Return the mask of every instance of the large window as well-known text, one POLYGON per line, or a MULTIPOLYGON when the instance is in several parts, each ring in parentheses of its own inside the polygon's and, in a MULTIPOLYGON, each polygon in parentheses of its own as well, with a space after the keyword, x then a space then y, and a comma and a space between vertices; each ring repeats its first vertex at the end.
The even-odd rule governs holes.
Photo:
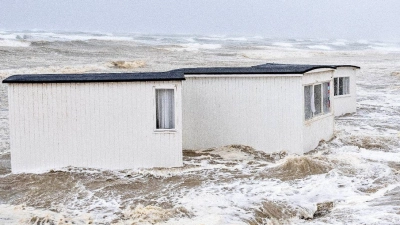
POLYGON ((174 89, 156 89, 156 129, 162 129, 160 130, 169 129, 175 129, 175 108, 174 93, 174 89))
POLYGON ((305 86, 304 89, 304 106, 305 120, 308 120, 314 117, 324 114, 328 113, 331 111, 330 106, 330 82, 324 82, 324 83, 305 86))
POLYGON ((346 95, 350 94, 350 78, 348 77, 336 77, 338 78, 334 78, 334 94, 335 96, 342 95, 346 95))

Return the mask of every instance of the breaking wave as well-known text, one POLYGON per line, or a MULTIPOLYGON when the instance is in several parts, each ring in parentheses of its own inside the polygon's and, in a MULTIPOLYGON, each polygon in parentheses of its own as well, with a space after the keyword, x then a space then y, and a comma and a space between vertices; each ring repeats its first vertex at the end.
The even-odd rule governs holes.
POLYGON ((194 52, 198 52, 201 50, 215 50, 220 48, 223 46, 220 44, 208 44, 192 43, 189 43, 185 44, 181 44, 180 47, 172 47, 165 48, 172 51, 185 51, 194 52))
POLYGON ((194 35, 105 34, 41 32, 0 32, 0 39, 18 43, 32 43, 24 47, 0 46, 0 76, 5 77, 16 74, 69 73, 138 71, 157 71, 196 66, 247 66, 270 62, 284 63, 335 64, 354 64, 362 67, 357 78, 357 113, 336 118, 334 139, 320 144, 316 150, 303 156, 289 155, 284 152, 269 154, 246 145, 232 145, 206 149, 183 151, 184 166, 179 168, 163 168, 111 171, 70 167, 38 174, 10 174, 7 85, 0 85, 0 175, 0 223, 55 224, 209 224, 393 224, 398 224, 400 220, 398 212, 400 183, 400 116, 399 77, 400 65, 398 52, 391 50, 379 50, 399 47, 398 43, 386 43, 370 41, 292 39, 274 39, 262 37, 228 37, 201 37, 194 35), (330 50, 309 48, 309 46, 329 46, 330 50), (280 46, 275 43, 287 43, 280 46))
POLYGON ((0 38, 0 47, 28 47, 32 44, 31 43, 26 41, 10 40, 1 40, 0 38))
POLYGON ((332 48, 326 45, 311 45, 307 47, 311 49, 326 50, 332 50, 332 48))
POLYGON ((195 52, 215 50, 225 47, 240 48, 244 47, 250 48, 254 46, 294 50, 305 50, 310 49, 318 51, 371 50, 385 52, 400 52, 400 44, 398 43, 369 41, 365 40, 357 40, 353 41, 340 39, 323 40, 313 39, 275 39, 267 37, 257 36, 250 36, 246 37, 222 35, 218 36, 180 35, 157 35, 135 34, 90 33, 88 32, 52 32, 36 31, 12 32, 0 31, 0 47, 37 47, 49 45, 52 43, 58 43, 55 45, 72 45, 77 44, 102 42, 103 46, 106 42, 109 44, 119 42, 151 46, 161 46, 162 49, 166 49, 172 51, 182 51, 195 52))
POLYGON ((303 179, 308 176, 319 174, 323 174, 329 172, 332 168, 328 163, 318 159, 312 158, 308 156, 293 156, 285 158, 283 163, 275 167, 266 170, 265 173, 266 177, 277 178, 283 180, 303 179))

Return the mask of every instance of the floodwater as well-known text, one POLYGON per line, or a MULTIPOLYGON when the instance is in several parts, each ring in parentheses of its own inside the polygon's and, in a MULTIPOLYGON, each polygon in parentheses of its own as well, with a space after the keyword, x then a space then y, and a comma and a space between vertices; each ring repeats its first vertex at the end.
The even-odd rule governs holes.
POLYGON ((10 166, 7 95, 6 85, 0 84, 0 224, 378 224, 400 224, 400 43, 336 40, 278 40, 258 37, 131 35, 90 34, 84 33, 0 32, 0 76, 5 77, 13 74, 160 71, 184 67, 209 66, 247 66, 268 63, 352 64, 362 67, 357 78, 357 113, 336 118, 335 138, 327 142, 323 142, 313 151, 303 156, 289 155, 283 153, 267 154, 254 150, 250 146, 234 145, 208 149, 184 151, 184 167, 111 171, 71 167, 39 174, 10 174, 10 166))

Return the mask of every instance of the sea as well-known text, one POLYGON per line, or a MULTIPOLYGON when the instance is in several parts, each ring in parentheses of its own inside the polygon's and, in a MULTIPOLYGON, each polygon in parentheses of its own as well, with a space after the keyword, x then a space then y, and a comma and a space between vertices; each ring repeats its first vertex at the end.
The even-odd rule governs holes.
POLYGON ((251 66, 266 63, 348 64, 362 67, 357 74, 357 112, 336 118, 334 139, 321 142, 315 150, 303 155, 280 153, 269 154, 245 145, 217 146, 211 149, 183 150, 184 166, 180 168, 137 169, 117 171, 70 167, 33 174, 12 174, 10 168, 10 153, 7 90, 6 84, 0 84, 0 224, 205 224, 209 225, 232 224, 377 224, 400 224, 400 42, 367 40, 325 39, 292 39, 257 36, 117 33, 42 31, 0 31, 0 79, 17 74, 39 74, 105 72, 130 72, 163 71, 186 67, 225 66, 251 66))

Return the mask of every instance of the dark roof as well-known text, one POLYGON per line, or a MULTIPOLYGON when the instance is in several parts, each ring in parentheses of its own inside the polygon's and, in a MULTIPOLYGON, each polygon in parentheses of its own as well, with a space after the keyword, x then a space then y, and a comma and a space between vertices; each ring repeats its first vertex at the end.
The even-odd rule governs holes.
POLYGON ((143 81, 160 81, 181 80, 185 80, 185 75, 198 74, 212 75, 213 74, 229 74, 233 75, 238 74, 303 74, 312 70, 319 69, 335 69, 339 67, 351 67, 359 69, 359 67, 350 65, 315 65, 293 64, 280 64, 269 63, 248 67, 210 67, 188 68, 179 69, 166 72, 131 73, 102 73, 80 74, 53 74, 31 75, 17 75, 11 76, 4 80, 3 83, 60 83, 83 82, 120 82, 143 81))
POLYGON ((360 69, 360 67, 359 66, 349 65, 336 65, 334 66, 338 68, 341 67, 351 67, 356 69, 360 69))
POLYGON ((2 82, 4 83, 60 83, 83 82, 120 82, 143 81, 160 81, 181 80, 185 80, 183 73, 179 71, 171 71, 167 72, 160 72, 138 73, 99 73, 77 74, 52 74, 30 75, 14 75, 9 77, 2 82))
POLYGON ((335 69, 339 67, 350 67, 359 68, 359 67, 348 65, 317 65, 295 64, 282 64, 266 63, 268 64, 263 64, 255 66, 247 67, 210 67, 188 68, 180 69, 185 75, 196 74, 289 74, 303 74, 312 70, 319 69, 335 69))

